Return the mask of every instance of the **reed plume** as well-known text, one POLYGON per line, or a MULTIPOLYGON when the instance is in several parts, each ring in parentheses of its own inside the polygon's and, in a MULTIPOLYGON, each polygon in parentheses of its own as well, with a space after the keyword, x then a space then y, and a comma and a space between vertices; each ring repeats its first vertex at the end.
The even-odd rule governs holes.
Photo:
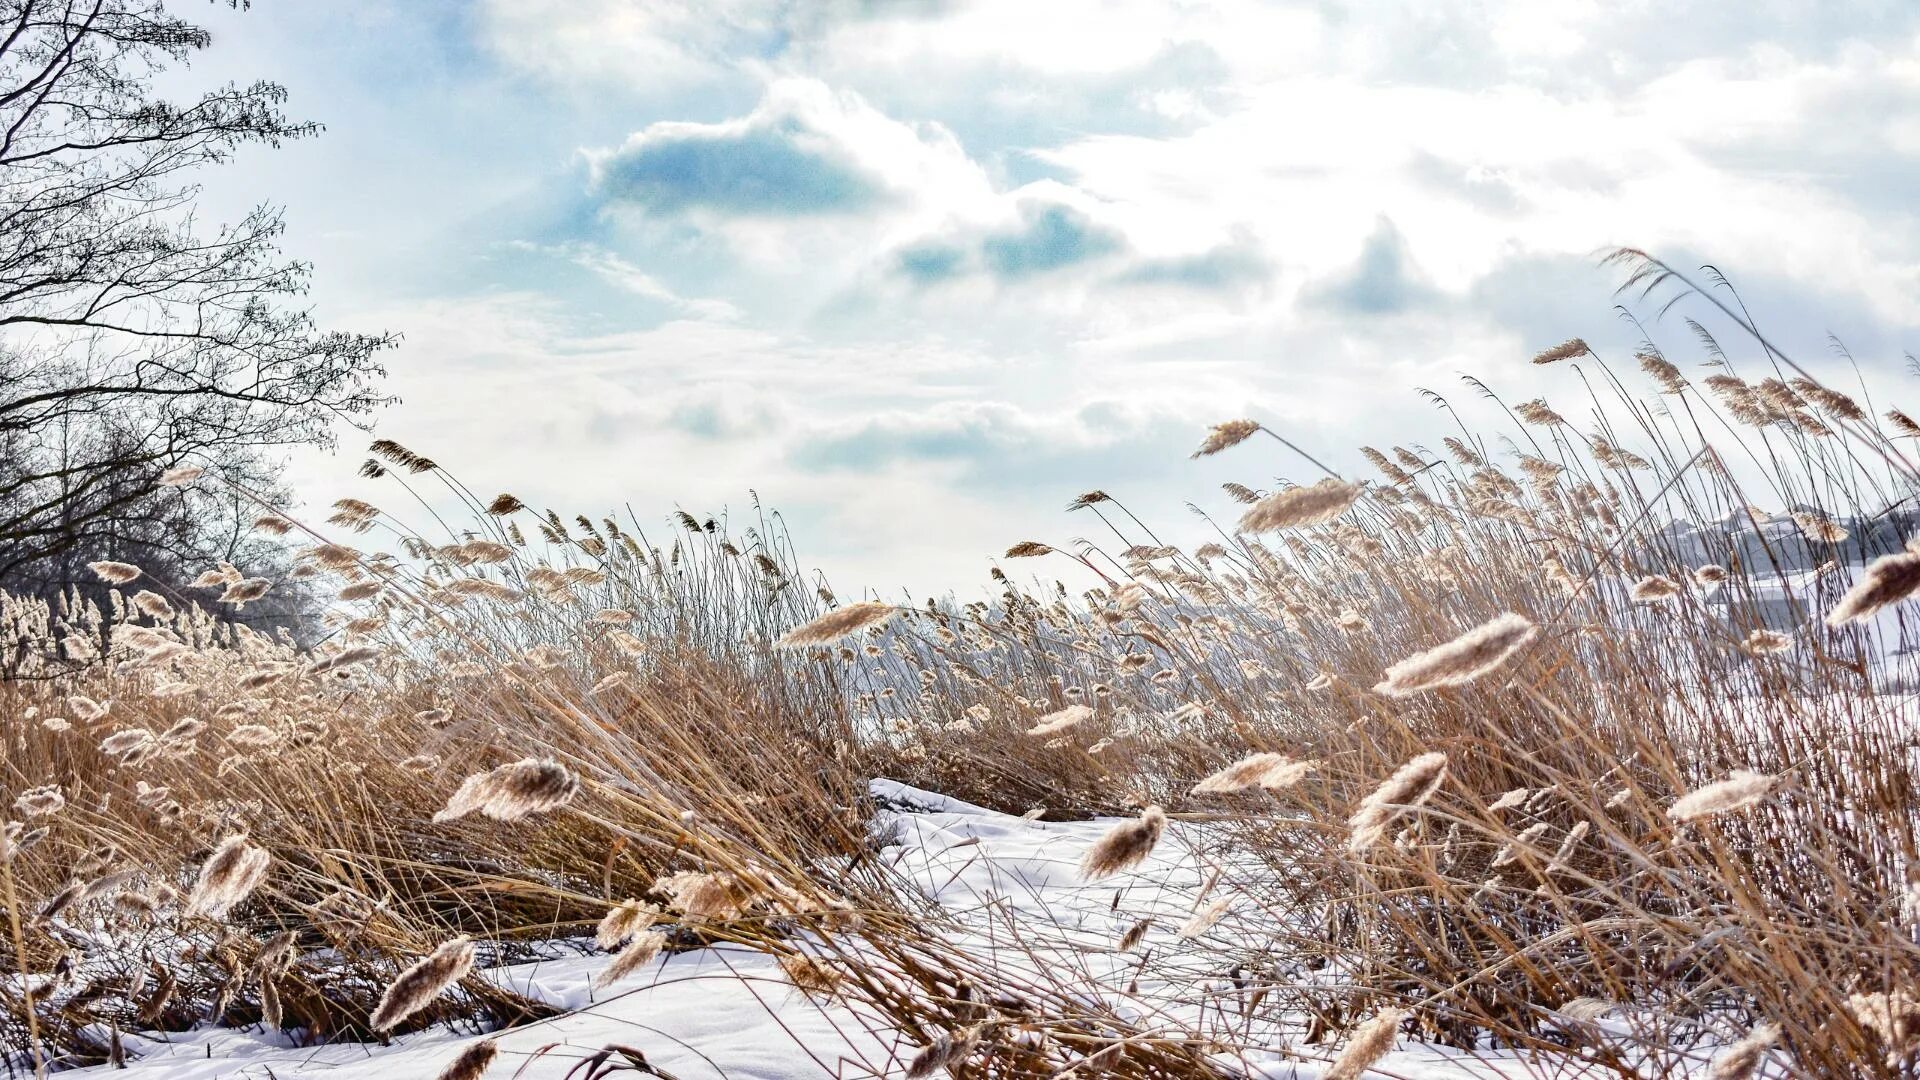
POLYGON ((1779 783, 1779 777, 1737 768, 1727 778, 1703 786, 1687 794, 1675 802, 1667 813, 1675 822, 1685 822, 1748 808, 1764 800, 1779 783))
POLYGON ((375 1031, 390 1030, 428 1005, 469 972, 475 960, 476 948, 471 940, 463 936, 448 941, 398 975, 383 993, 368 1021, 375 1031))
POLYGON ((647 931, 636 935, 594 979, 593 984, 596 989, 601 989, 619 982, 648 964, 661 953, 667 941, 666 935, 659 931, 647 931))
POLYGON ((1446 780, 1448 764, 1445 752, 1433 751, 1418 756, 1403 764, 1396 772, 1362 800, 1360 806, 1349 820, 1349 852, 1361 854, 1379 845, 1385 838, 1388 826, 1405 810, 1424 804, 1446 780))
POLYGON ((1237 445, 1261 430, 1261 425, 1249 419, 1238 419, 1224 422, 1214 426, 1199 448, 1190 456, 1195 459, 1216 454, 1237 445))
POLYGON ((596 943, 600 948, 611 950, 652 925, 661 916, 661 910, 658 906, 629 899, 609 910, 598 925, 596 931, 596 943))
POLYGON ((1880 610, 1905 599, 1920 591, 1920 553, 1905 551, 1881 557, 1873 562, 1827 615, 1825 621, 1829 626, 1837 628, 1854 621, 1864 620, 1880 610))
POLYGON ((1096 841, 1085 854, 1080 864, 1080 876, 1087 881, 1099 880, 1133 867, 1147 858, 1162 836, 1167 820, 1164 811, 1158 806, 1148 806, 1139 818, 1123 822, 1113 827, 1096 841))
POLYGON ((1523 615, 1504 613, 1442 645, 1406 658, 1387 668, 1385 679, 1374 687, 1375 691, 1394 697, 1403 697, 1440 687, 1461 685, 1479 678, 1501 667, 1537 636, 1537 626, 1523 615))
POLYGON ((458 1055, 437 1075, 436 1080, 480 1080, 497 1056, 498 1050, 496 1039, 488 1038, 468 1047, 458 1055))
POLYGON ((1239 528, 1246 532, 1265 532, 1325 523, 1333 520, 1348 510, 1364 491, 1364 486, 1330 477, 1308 486, 1297 486, 1268 495, 1252 506, 1240 519, 1239 528))
POLYGON ((89 563, 88 567, 105 583, 116 586, 128 584, 142 576, 143 571, 137 566, 128 563, 102 560, 89 563))
POLYGON ((802 648, 828 644, 853 634, 882 625, 894 616, 897 610, 894 606, 878 602, 862 601, 834 610, 788 632, 776 641, 776 645, 787 648, 802 648))
POLYGON ((253 892, 265 879, 272 860, 266 849, 251 844, 246 834, 234 834, 222 841, 202 866, 185 905, 186 913, 215 919, 224 918, 230 910, 253 892))
POLYGON ((1325 1074, 1323 1080, 1358 1080, 1392 1048, 1401 1025, 1408 1015, 1404 1010, 1388 1007, 1354 1030, 1342 1052, 1325 1074))
POLYGON ((1074 704, 1039 718, 1035 725, 1027 730, 1027 735, 1039 737, 1049 736, 1076 726, 1091 718, 1095 714, 1091 707, 1081 704, 1074 704))
POLYGON ((582 789, 578 777, 564 765, 551 759, 526 758, 465 779, 445 807, 431 818, 436 823, 454 820, 475 812, 498 821, 509 822, 562 807, 573 800, 582 789))

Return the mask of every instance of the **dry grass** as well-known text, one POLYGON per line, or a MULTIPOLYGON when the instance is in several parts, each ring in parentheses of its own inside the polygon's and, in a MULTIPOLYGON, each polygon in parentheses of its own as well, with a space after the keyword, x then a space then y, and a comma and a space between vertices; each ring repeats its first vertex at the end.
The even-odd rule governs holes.
MULTIPOLYGON (((9 807, 5 967, 30 974, 2 990, 7 1040, 63 1065, 111 1056, 92 1031, 271 1019, 316 1037, 372 1037, 379 994, 449 938, 472 937, 490 963, 524 940, 588 934, 638 955, 725 939, 783 956, 803 932, 837 958, 830 987, 924 1042, 915 1074, 1199 1076, 1228 1072, 1259 1017, 1295 1028, 1296 1045, 1356 1076, 1401 1032, 1465 1048, 1512 1047, 1629 1076, 1707 1068, 1744 1076, 1768 1052, 1809 1076, 1915 1076, 1920 958, 1913 717, 1903 611, 1910 431, 1810 378, 1755 337, 1752 384, 1723 368, 1699 387, 1651 348, 1622 362, 1573 341, 1540 354, 1584 399, 1518 409, 1506 455, 1473 433, 1369 456, 1381 480, 1333 476, 1268 495, 1233 485, 1247 519, 1193 552, 1165 546, 1104 491, 1075 501, 1117 537, 1116 550, 1025 541, 1009 555, 1076 561, 1109 582, 1078 597, 997 576, 994 600, 958 606, 843 602, 799 572, 779 530, 763 519, 738 533, 682 515, 670 536, 475 498, 430 461, 410 473, 468 503, 465 530, 434 541, 368 502, 341 506, 340 535, 308 533, 302 573, 332 578, 343 599, 333 641, 309 655, 204 614, 212 596, 160 596, 100 613, 7 602, 0 629, 36 660, 0 689, 9 742, 0 795, 9 807), (951 944, 873 857, 864 780, 882 774, 1016 813, 1125 815, 1088 868, 1106 874, 1155 848, 1170 817, 1209 838, 1201 857, 1235 868, 1235 897, 1195 895, 1179 952, 1142 955, 1142 970, 1234 972, 1205 1031, 1140 1030, 1103 1010, 1067 976, 1010 983, 1004 966, 951 944), (129 945, 45 984, 97 922, 129 945), (326 943, 336 961, 278 960, 326 943), (1830 563, 1781 588, 1780 568, 1830 563)), ((380 1020, 516 1023, 542 1008, 468 977, 380 1020)), ((1258 424, 1234 420, 1206 437, 1201 454, 1262 455, 1258 424)), ((1628 255, 1637 282, 1676 285, 1659 264, 1628 255)), ((209 580, 233 599, 260 589, 238 572, 209 580)))

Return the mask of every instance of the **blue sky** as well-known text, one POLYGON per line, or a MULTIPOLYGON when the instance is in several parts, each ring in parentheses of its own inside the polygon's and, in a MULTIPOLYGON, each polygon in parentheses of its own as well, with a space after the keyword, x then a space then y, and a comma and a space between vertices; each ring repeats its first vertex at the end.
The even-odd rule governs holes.
MULTIPOLYGON (((475 487, 592 514, 631 505, 643 521, 765 502, 786 512, 803 553, 842 586, 975 592, 991 558, 1013 541, 1093 535, 1094 523, 1061 510, 1080 491, 1100 486, 1179 536, 1202 528, 1185 504, 1227 514, 1222 480, 1265 486, 1302 468, 1263 449, 1196 463, 1186 456, 1211 422, 1249 414, 1359 473, 1357 444, 1438 443, 1441 418, 1414 390, 1429 386, 1472 408, 1457 375, 1473 372, 1516 401, 1542 394, 1573 416, 1577 383, 1524 362, 1537 349, 1580 334, 1626 362, 1636 335, 1613 312, 1615 276, 1593 254, 1619 243, 1726 270, 1790 351, 1840 378, 1826 334, 1844 338, 1879 397, 1920 407, 1901 355, 1920 350, 1920 20, 1908 3, 1298 3, 943 0, 866 2, 377 1, 197 8, 217 35, 190 80, 273 78, 289 86, 292 112, 327 124, 323 137, 246 156, 208 178, 204 215, 222 221, 262 198, 288 207, 288 250, 317 264, 313 303, 332 324, 404 332, 381 432, 445 463, 475 487)), ((297 460, 295 478, 312 503, 364 492, 350 435, 341 457, 297 460)), ((1701 360, 1672 316, 1651 329, 1676 360, 1701 360)))

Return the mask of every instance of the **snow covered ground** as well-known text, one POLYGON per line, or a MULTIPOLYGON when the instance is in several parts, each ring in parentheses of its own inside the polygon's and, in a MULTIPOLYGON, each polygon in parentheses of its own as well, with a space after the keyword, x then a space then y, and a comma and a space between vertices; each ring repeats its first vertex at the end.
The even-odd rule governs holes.
MULTIPOLYGON (((1233 1032, 1237 1043, 1261 1048, 1222 1062, 1256 1077, 1312 1080, 1321 1076, 1339 1044, 1301 1045, 1299 1025, 1283 1020, 1263 1029, 1244 1018, 1232 957, 1256 955, 1271 938, 1272 916, 1237 894, 1232 871, 1209 862, 1202 837, 1176 823, 1148 861, 1133 871, 1091 886, 1080 880, 1076 864, 1111 821, 1040 824, 884 780, 874 782, 874 794, 894 808, 880 825, 892 841, 883 853, 901 873, 958 920, 957 941, 1001 967, 1015 983, 1044 967, 1063 973, 1106 1006, 1143 1028, 1168 1033, 1233 1032), (1219 923, 1189 941, 1177 936, 1200 901, 1229 903, 1219 923), (1139 946, 1123 954, 1114 943, 1142 918, 1153 922, 1139 946), (1141 956, 1182 959, 1141 970, 1141 956)), ((760 1080, 901 1076, 920 1043, 796 989, 769 955, 729 946, 659 957, 649 967, 597 995, 589 985, 611 957, 579 954, 493 970, 488 974, 513 989, 571 1010, 561 1017, 498 1034, 499 1056, 487 1076, 555 1080, 611 1043, 635 1047, 657 1068, 681 1080, 714 1077, 760 1080)), ((132 1076, 157 1080, 433 1077, 481 1033, 437 1029, 398 1039, 390 1046, 348 1043, 305 1048, 259 1029, 204 1028, 189 1033, 126 1038, 132 1076)), ((1475 1078, 1582 1075, 1568 1060, 1532 1063, 1501 1053, 1472 1055, 1403 1041, 1371 1074, 1382 1077, 1475 1078)))

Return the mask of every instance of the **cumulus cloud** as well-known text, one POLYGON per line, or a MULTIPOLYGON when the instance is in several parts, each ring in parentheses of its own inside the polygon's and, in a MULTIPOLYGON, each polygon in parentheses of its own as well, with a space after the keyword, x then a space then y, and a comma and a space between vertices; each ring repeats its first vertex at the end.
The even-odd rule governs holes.
POLYGON ((1233 239, 1197 253, 1144 258, 1116 278, 1122 284, 1154 286, 1164 285, 1206 291, 1220 291, 1248 285, 1257 285, 1269 280, 1274 270, 1273 263, 1257 239, 1244 230, 1237 230, 1233 239))
MULTIPOLYGON (((1246 411, 1340 462, 1339 447, 1437 432, 1412 385, 1450 392, 1457 372, 1480 373, 1514 398, 1556 393, 1567 371, 1523 364, 1540 347, 1579 334, 1608 356, 1628 356, 1642 330, 1617 319, 1597 250, 1623 243, 1726 270, 1789 352, 1827 364, 1826 330, 1852 343, 1876 398, 1901 403, 1901 356, 1920 340, 1920 230, 1909 193, 1920 167, 1920 11, 1903 4, 1745 6, 1690 0, 1542 5, 1531 0, 1394 0, 1376 8, 1265 0, 928 0, 922 3, 479 0, 457 43, 408 42, 475 80, 447 98, 501 100, 500 129, 480 142, 457 126, 360 119, 368 130, 417 129, 424 176, 461 179, 458 216, 427 198, 290 203, 295 224, 354 239, 357 296, 423 298, 354 318, 407 331, 390 432, 449 462, 471 456, 567 503, 660 505, 753 487, 813 527, 813 548, 888 574, 919 564, 950 567, 1030 533, 1075 487, 1137 482, 1175 516, 1199 469, 1286 469, 1257 457, 1182 464, 1204 425, 1246 411), (470 274, 434 296, 405 265, 362 237, 395 235, 470 274), (563 189, 570 200, 549 228, 488 209, 487 200, 563 189), (433 228, 483 249, 486 258, 446 260, 433 228)), ((1644 328, 1683 361, 1694 343, 1677 316, 1644 328)), ((276 62, 311 64, 297 41, 276 62)))
POLYGON ((1331 280, 1312 286, 1306 294, 1309 301, 1354 315, 1396 315, 1429 302, 1434 296, 1434 290, 1422 280, 1409 252, 1406 241, 1390 219, 1382 216, 1363 244, 1358 260, 1352 267, 1331 280))
POLYGON ((634 134, 619 148, 590 155, 592 188, 606 200, 670 214, 695 209, 731 214, 780 216, 851 212, 869 208, 887 194, 886 178, 862 156, 868 148, 855 138, 864 118, 857 104, 825 96, 813 87, 797 86, 770 95, 758 110, 745 118, 714 124, 659 121, 634 134))

